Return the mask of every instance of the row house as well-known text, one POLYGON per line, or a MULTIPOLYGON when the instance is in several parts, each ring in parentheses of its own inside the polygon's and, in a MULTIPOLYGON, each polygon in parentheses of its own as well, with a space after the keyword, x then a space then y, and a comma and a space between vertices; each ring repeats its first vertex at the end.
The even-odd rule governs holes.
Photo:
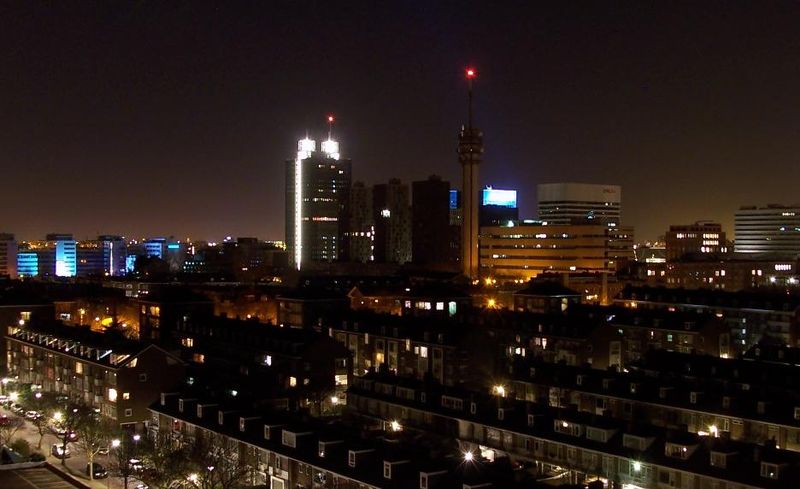
POLYGON ((303 403, 317 411, 329 411, 346 401, 346 391, 352 375, 352 361, 348 350, 328 336, 311 329, 297 329, 261 323, 254 320, 242 320, 219 317, 179 325, 175 332, 175 339, 180 345, 185 358, 194 365, 205 366, 221 375, 226 373, 238 378, 258 377, 274 379, 303 403))
POLYGON ((189 393, 163 393, 159 401, 151 406, 150 434, 160 433, 181 443, 193 443, 202 438, 219 447, 234 465, 246 467, 249 475, 238 480, 244 486, 256 486, 277 489, 312 488, 361 489, 440 489, 517 488, 510 469, 478 462, 465 467, 460 458, 443 457, 432 460, 426 450, 413 444, 396 425, 387 424, 383 433, 361 438, 352 427, 303 419, 285 412, 265 410, 256 411, 236 405, 230 406, 214 398, 202 398, 189 393))
POLYGON ((615 300, 615 304, 628 308, 640 310, 644 309, 686 312, 705 315, 712 314, 721 319, 730 331, 731 347, 730 357, 745 352, 765 338, 769 338, 787 346, 797 346, 800 338, 800 297, 796 294, 788 294, 783 290, 758 290, 731 292, 719 290, 702 290, 674 289, 661 287, 629 286, 624 289, 615 300))
POLYGON ((329 335, 348 348, 353 357, 355 374, 362 375, 371 371, 386 370, 421 379, 427 379, 447 385, 482 385, 497 372, 505 369, 506 362, 504 354, 505 348, 491 332, 463 321, 464 316, 447 321, 434 318, 397 316, 366 311, 354 311, 335 322, 331 322, 328 328, 329 335))
POLYGON ((133 425, 137 430, 149 419, 148 406, 158 398, 161 392, 179 384, 184 378, 185 364, 177 357, 155 345, 117 339, 113 340, 103 334, 89 331, 83 328, 51 324, 46 327, 9 327, 6 340, 9 374, 18 376, 20 382, 41 385, 44 391, 64 395, 74 401, 84 403, 122 425, 133 425))
POLYGON ((352 412, 365 418, 396 423, 405 429, 429 432, 458 439, 462 450, 486 460, 511 459, 542 479, 556 477, 565 483, 584 484, 599 480, 603 487, 646 488, 727 489, 774 488, 789 487, 796 478, 800 467, 800 454, 768 446, 738 442, 671 430, 642 423, 633 423, 571 409, 557 408, 544 404, 508 398, 503 390, 496 390, 494 395, 440 386, 384 374, 355 378, 350 394, 352 412))
POLYGON ((541 402, 554 407, 570 407, 579 411, 626 420, 644 420, 659 427, 758 444, 773 443, 778 447, 800 452, 800 396, 796 379, 796 368, 783 368, 779 365, 657 351, 652 351, 637 365, 624 372, 558 365, 519 359, 511 369, 508 382, 509 395, 521 400, 541 402))

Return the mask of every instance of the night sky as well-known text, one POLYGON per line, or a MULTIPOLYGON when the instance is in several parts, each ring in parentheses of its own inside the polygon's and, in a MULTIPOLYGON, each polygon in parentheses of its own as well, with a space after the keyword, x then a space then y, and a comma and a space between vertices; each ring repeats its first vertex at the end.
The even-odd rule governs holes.
POLYGON ((0 231, 15 232, 20 239, 42 238, 45 232, 72 232, 79 238, 109 233, 218 239, 226 235, 283 239, 283 161, 293 156, 297 138, 325 134, 325 114, 335 112, 343 156, 352 158, 354 179, 374 184, 395 176, 409 182, 437 173, 457 184, 456 134, 466 115, 463 67, 473 63, 480 73, 476 86, 476 124, 484 131, 486 148, 481 182, 520 190, 522 217, 535 215, 535 184, 562 180, 623 185, 623 222, 634 225, 639 239, 660 236, 669 224, 716 218, 732 236, 733 211, 743 204, 800 202, 800 4, 793 2, 496 2, 433 1, 219 2, 218 8, 204 2, 0 2, 0 231))

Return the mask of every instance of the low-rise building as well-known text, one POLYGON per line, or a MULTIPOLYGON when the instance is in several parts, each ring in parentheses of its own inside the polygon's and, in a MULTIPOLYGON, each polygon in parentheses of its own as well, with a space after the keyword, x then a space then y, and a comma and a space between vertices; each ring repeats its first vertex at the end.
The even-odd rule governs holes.
POLYGON ((678 487, 738 489, 787 487, 792 484, 800 466, 800 454, 764 445, 722 440, 651 425, 645 417, 634 422, 528 401, 509 398, 507 389, 496 385, 492 395, 401 378, 385 374, 356 378, 349 394, 351 408, 355 415, 378 421, 397 423, 410 431, 431 432, 458 440, 463 451, 479 454, 486 459, 510 458, 514 462, 527 465, 540 476, 556 476, 565 483, 583 484, 600 479, 605 486, 632 488, 678 487))
POLYGON ((148 406, 156 400, 161 392, 171 389, 183 380, 186 365, 180 359, 155 345, 126 340, 119 336, 92 332, 86 328, 65 326, 59 323, 52 323, 46 326, 29 327, 11 326, 6 337, 9 375, 18 376, 18 382, 42 385, 42 390, 63 395, 97 409, 105 416, 123 425, 134 425, 138 429, 149 419, 148 406))

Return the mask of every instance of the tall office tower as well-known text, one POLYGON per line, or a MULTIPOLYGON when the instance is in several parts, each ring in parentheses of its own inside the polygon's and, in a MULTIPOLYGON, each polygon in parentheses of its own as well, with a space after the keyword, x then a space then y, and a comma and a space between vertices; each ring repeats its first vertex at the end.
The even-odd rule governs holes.
POLYGON ((394 263, 403 264, 411 260, 411 221, 409 199, 409 186, 398 179, 392 179, 386 184, 378 184, 374 186, 372 191, 373 199, 373 220, 375 224, 374 261, 382 263, 394 263))
POLYGON ((517 190, 509 190, 495 189, 488 185, 481 193, 481 204, 479 212, 479 226, 490 226, 505 225, 511 222, 516 222, 519 218, 517 203, 517 190))
POLYGON ((788 254, 800 254, 800 204, 789 206, 771 204, 764 207, 749 206, 740 208, 735 215, 735 252, 740 253, 759 253, 770 252, 788 254))
POLYGON ((343 261, 366 263, 373 260, 375 230, 373 214, 373 203, 372 188, 365 186, 363 182, 356 182, 352 184, 346 208, 345 229, 342 237, 343 261))
POLYGON ((449 248, 450 236, 450 183, 433 174, 427 180, 412 182, 412 260, 416 263, 426 265, 450 263, 450 252, 449 248))
POLYGON ((339 143, 332 139, 329 131, 328 140, 321 142, 321 151, 317 151, 316 142, 308 138, 298 141, 298 151, 295 159, 286 162, 286 243, 291 265, 299 270, 304 263, 316 261, 331 262, 339 259, 341 249, 340 238, 345 229, 343 221, 345 206, 347 205, 351 183, 351 160, 340 159, 339 143))
POLYGON ((100 235, 97 240, 102 244, 103 254, 103 272, 111 276, 122 276, 126 274, 126 265, 127 247, 123 237, 112 235, 100 235))
POLYGON ((597 222, 619 225, 621 216, 621 187, 616 185, 606 185, 575 183, 552 183, 537 185, 538 207, 539 219, 550 224, 575 224, 597 222))
POLYGON ((468 118, 467 125, 462 127, 459 134, 458 145, 459 162, 462 168, 462 188, 461 197, 462 205, 461 246, 462 244, 461 267, 463 275, 471 279, 479 278, 479 252, 478 233, 479 229, 478 210, 479 178, 479 166, 482 160, 483 149, 483 133, 473 126, 472 93, 472 83, 477 74, 474 69, 470 68, 465 71, 468 84, 468 118))
POLYGON ((10 278, 17 278, 17 243, 13 234, 5 233, 0 233, 0 276, 6 276, 10 278))
POLYGON ((665 236, 666 249, 666 261, 676 261, 688 255, 695 255, 713 253, 727 253, 726 236, 719 223, 704 221, 699 221, 690 225, 671 225, 665 236))

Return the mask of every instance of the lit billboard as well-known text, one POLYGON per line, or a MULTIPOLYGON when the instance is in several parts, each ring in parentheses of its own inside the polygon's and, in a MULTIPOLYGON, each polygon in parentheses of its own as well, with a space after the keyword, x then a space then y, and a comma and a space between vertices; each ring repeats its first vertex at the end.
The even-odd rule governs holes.
POLYGON ((512 208, 517 208, 517 190, 510 190, 496 189, 489 187, 482 190, 482 205, 487 206, 498 206, 512 208))

